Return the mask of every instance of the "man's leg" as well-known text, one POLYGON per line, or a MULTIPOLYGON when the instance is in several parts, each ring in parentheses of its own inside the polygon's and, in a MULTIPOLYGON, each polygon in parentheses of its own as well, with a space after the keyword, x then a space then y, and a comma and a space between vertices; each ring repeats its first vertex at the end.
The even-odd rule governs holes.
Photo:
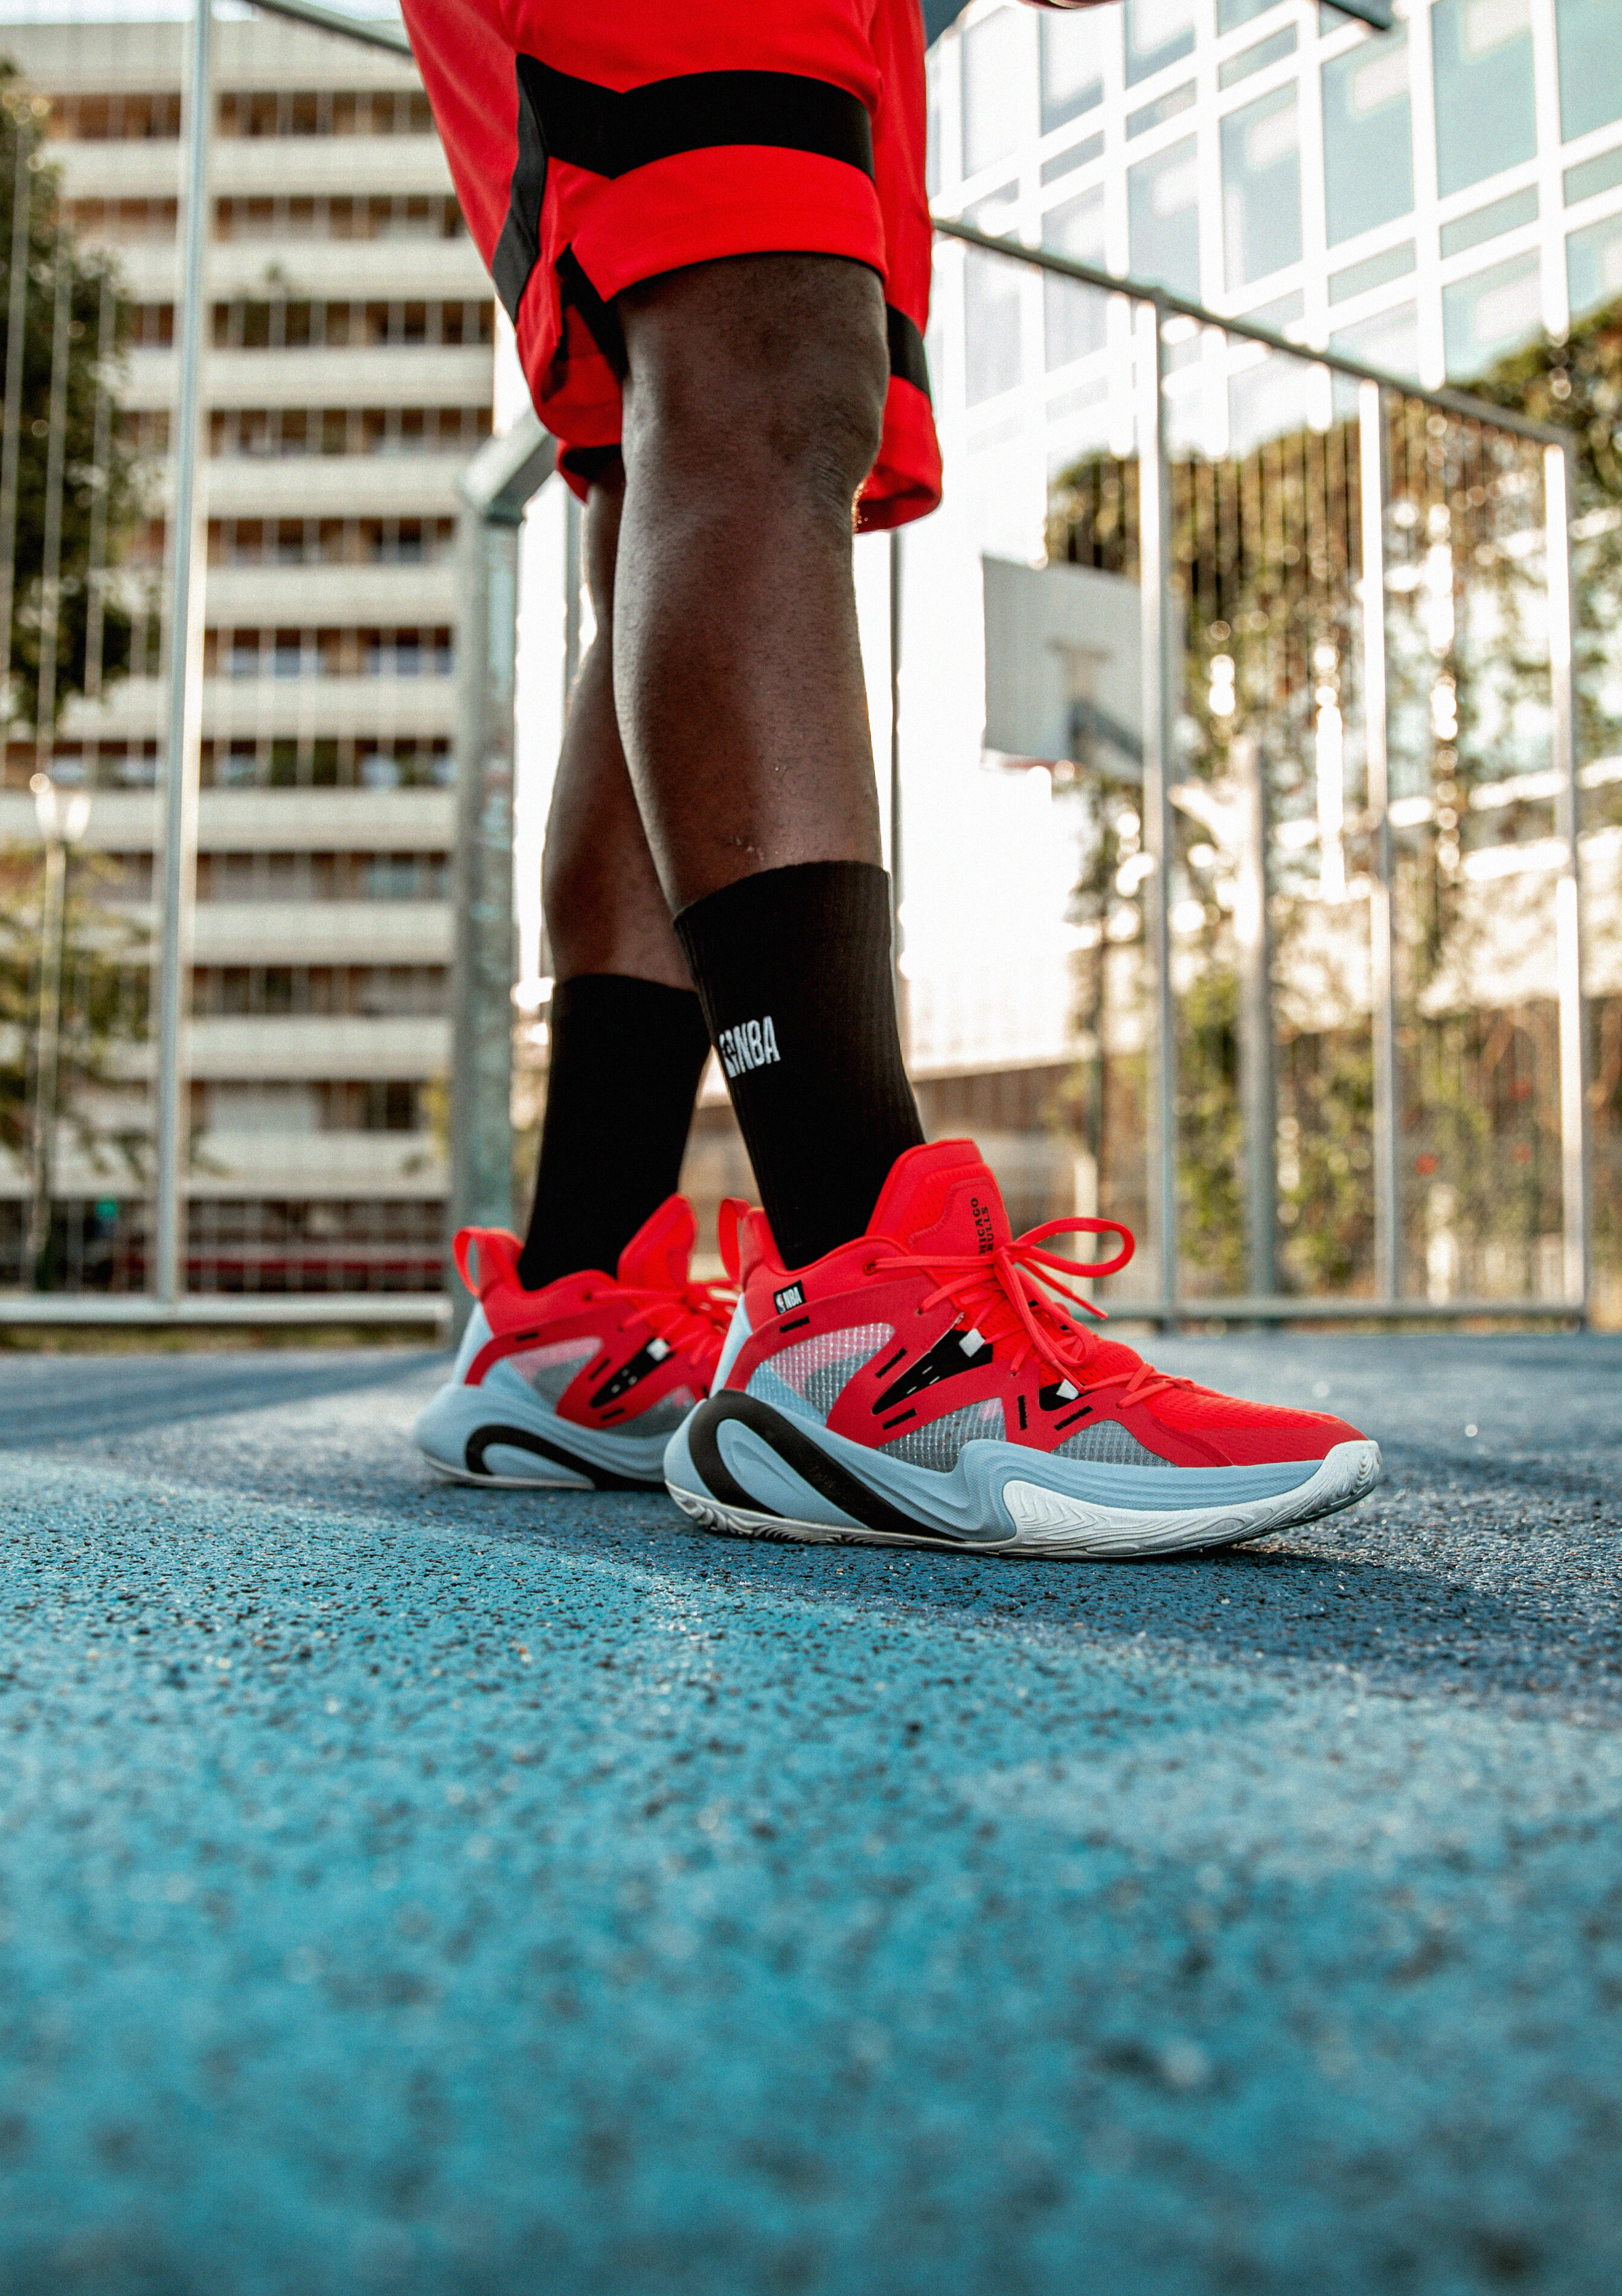
POLYGON ((922 1138, 896 1032, 889 922, 852 578, 853 504, 879 443, 889 373, 882 289, 871 270, 839 258, 766 254, 698 266, 634 287, 618 299, 627 350, 624 436, 627 483, 613 614, 613 676, 618 720, 652 857, 725 1066, 766 1210, 790 1265, 800 1265, 862 1231, 895 1157, 922 1138))
POLYGON ((651 1212, 676 1188, 696 1091, 709 1041, 644 835, 621 748, 613 701, 612 637, 615 554, 623 489, 618 481, 592 486, 585 518, 586 574, 598 627, 572 692, 545 837, 544 901, 557 977, 552 1005, 549 1085, 537 1185, 518 1276, 531 1290, 581 1267, 614 1268, 621 1249, 651 1212))
POLYGON ((675 1196, 698 1082, 710 1045, 640 824, 611 703, 612 586, 618 487, 593 486, 586 512, 587 573, 599 627, 571 695, 547 834, 545 898, 557 970, 547 1100, 534 1206, 521 1251, 504 1231, 463 1230, 455 1245, 462 1277, 477 1296, 450 1378, 418 1418, 416 1441, 441 1473, 473 1484, 659 1488, 668 1436, 713 1381, 730 1303, 690 1279, 693 1216, 675 1196), (623 1277, 605 1285, 596 1270, 623 1277))

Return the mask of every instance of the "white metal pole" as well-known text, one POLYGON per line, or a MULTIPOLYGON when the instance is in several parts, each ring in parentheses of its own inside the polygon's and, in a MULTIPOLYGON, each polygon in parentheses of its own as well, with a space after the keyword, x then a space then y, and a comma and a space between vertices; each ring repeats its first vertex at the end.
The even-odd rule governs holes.
POLYGON ((1173 840, 1169 802, 1173 626, 1170 607, 1170 483, 1165 430, 1161 316, 1159 303, 1145 300, 1135 310, 1143 760, 1143 827, 1144 851, 1154 865, 1145 883, 1147 934, 1152 970, 1153 1169, 1150 1195, 1160 1253, 1160 1293, 1167 1323, 1175 1321, 1178 1288, 1178 1131, 1176 1115, 1176 1015, 1170 970, 1170 875, 1173 840))
POLYGON ((26 304, 32 201, 33 127, 31 115, 20 106, 13 115, 16 136, 12 237, 8 269, 7 342, 4 369, 3 438, 0 441, 0 709, 4 708, 12 660, 12 632, 15 590, 15 562, 26 335, 26 304))
POLYGON ((45 512, 42 540, 41 618, 35 733, 36 770, 48 771, 53 758, 56 711, 68 379, 71 311, 72 259, 66 226, 59 224, 54 250, 53 308, 48 406, 49 436, 47 445, 45 512))
POLYGON ((41 928, 41 981, 37 1027, 34 1165, 27 1244, 28 1279, 37 1291, 46 1289, 46 1267, 51 1230, 60 1052, 61 999, 65 921, 66 847, 61 834, 53 830, 46 837, 41 928))
MULTIPOLYGON (((459 521, 460 609, 457 635, 460 693, 456 758, 457 824, 454 885, 455 942, 452 972, 451 1225, 510 1226, 513 1213, 512 1125, 512 988, 517 969, 513 924, 513 813, 517 636, 521 533, 526 505, 553 468, 553 447, 532 413, 481 448, 458 482, 465 507, 459 521)), ((472 1302, 461 1289, 454 1292, 453 1331, 459 1339, 472 1302)))
POLYGON ((163 880, 158 988, 157 1157, 153 1286, 160 1301, 172 1305, 184 1290, 184 1165, 189 1130, 189 1086, 182 1052, 195 886, 197 801, 201 742, 202 584, 194 578, 201 518, 199 475, 202 362, 205 340, 204 261, 212 102, 210 63, 211 0, 195 0, 190 78, 184 266, 180 293, 179 405, 174 450, 168 720, 164 758, 163 880))
POLYGON ((1370 903, 1372 1062, 1372 1101, 1375 1273, 1378 1296, 1393 1301, 1401 1295, 1401 1244, 1397 1181, 1397 1078, 1391 839, 1389 817, 1389 790, 1384 523, 1386 488, 1383 390, 1379 383, 1365 381, 1359 385, 1360 536, 1363 574, 1364 692, 1366 799, 1373 849, 1370 903))
POLYGON ((1570 448, 1552 444, 1544 450, 1552 702, 1552 761, 1560 779, 1556 821, 1567 850, 1555 890, 1562 1179, 1563 1275, 1567 1304, 1586 1313, 1591 1281, 1591 1218, 1586 1043, 1583 996, 1583 898, 1579 841, 1580 795, 1575 703, 1573 607, 1570 550, 1570 448))

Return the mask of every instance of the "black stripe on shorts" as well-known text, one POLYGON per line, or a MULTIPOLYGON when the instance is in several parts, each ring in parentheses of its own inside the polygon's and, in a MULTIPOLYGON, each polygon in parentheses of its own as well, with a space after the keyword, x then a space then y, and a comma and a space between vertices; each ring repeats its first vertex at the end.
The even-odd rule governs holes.
POLYGON ((892 376, 905 381, 920 390, 927 399, 930 398, 930 386, 923 339, 914 322, 897 308, 887 302, 885 309, 889 364, 892 376))
POLYGON ((620 92, 558 71, 537 58, 518 55, 518 155, 511 184, 509 211, 492 262, 493 275, 503 303, 512 318, 538 258, 539 224, 549 156, 612 180, 659 160, 693 151, 728 145, 763 145, 815 153, 857 168, 871 178, 874 171, 871 120, 860 99, 840 86, 799 75, 761 71, 721 71, 680 75, 620 92))

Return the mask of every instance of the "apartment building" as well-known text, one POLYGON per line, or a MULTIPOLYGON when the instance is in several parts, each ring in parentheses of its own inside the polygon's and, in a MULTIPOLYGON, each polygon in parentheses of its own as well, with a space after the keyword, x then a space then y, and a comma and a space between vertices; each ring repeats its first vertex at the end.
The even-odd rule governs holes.
MULTIPOLYGON (((493 304, 412 66, 377 51, 265 17, 217 22, 208 274, 206 625, 198 894, 189 1050, 194 1153, 188 1184, 190 1283, 205 1289, 418 1289, 440 1282, 446 1177, 440 1086, 448 1060, 449 864, 456 711, 455 480, 491 426, 493 304)), ((155 502, 130 594, 152 597, 163 555, 165 458, 177 390, 175 308, 184 23, 0 25, 0 49, 51 102, 50 145, 75 226, 116 249, 135 325, 123 404, 152 463, 155 502)), ((137 619, 135 674, 68 711, 55 750, 54 775, 94 791, 88 844, 118 863, 117 893, 138 913, 149 903, 166 701, 160 630, 137 619)), ((140 1283, 144 1211, 136 1178, 92 1168, 64 1137, 58 1185, 76 1253, 105 1281, 140 1283)), ((9 761, 2 834, 27 835, 29 750, 9 761)))

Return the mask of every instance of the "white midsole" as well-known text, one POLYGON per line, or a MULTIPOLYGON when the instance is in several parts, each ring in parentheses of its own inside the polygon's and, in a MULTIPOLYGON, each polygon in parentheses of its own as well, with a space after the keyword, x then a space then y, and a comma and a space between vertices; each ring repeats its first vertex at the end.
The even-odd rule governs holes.
POLYGON ((669 1483, 670 1495, 685 1513, 709 1527, 739 1535, 782 1539, 923 1546, 959 1552, 1054 1558, 1127 1559, 1226 1546, 1295 1527, 1356 1504, 1373 1488, 1381 1473, 1379 1447, 1361 1439, 1335 1446, 1312 1476, 1288 1491, 1253 1500, 1153 1511, 1114 1507, 1020 1480, 1004 1484, 1002 1496, 1015 1526, 1011 1535, 999 1539, 956 1538, 921 1525, 913 1533, 837 1526, 729 1505, 709 1495, 669 1483))

